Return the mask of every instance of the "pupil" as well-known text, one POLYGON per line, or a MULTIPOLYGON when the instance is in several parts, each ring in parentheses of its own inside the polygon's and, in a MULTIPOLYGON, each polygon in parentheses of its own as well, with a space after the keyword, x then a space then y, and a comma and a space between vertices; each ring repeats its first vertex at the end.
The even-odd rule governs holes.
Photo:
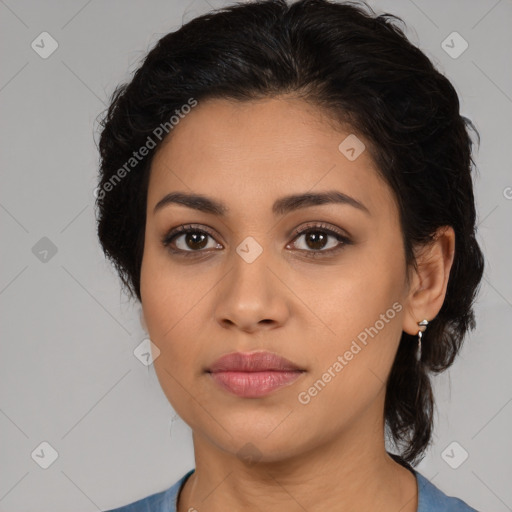
POLYGON ((313 233, 308 233, 306 236, 306 242, 308 246, 312 249, 320 249, 324 247, 325 247, 326 238, 327 238, 325 234, 312 232, 313 233), (312 242, 311 244, 308 242, 312 242))
POLYGON ((200 249, 205 247, 207 243, 207 238, 206 234, 202 233, 190 233, 186 235, 186 242, 189 247, 193 249, 200 249))

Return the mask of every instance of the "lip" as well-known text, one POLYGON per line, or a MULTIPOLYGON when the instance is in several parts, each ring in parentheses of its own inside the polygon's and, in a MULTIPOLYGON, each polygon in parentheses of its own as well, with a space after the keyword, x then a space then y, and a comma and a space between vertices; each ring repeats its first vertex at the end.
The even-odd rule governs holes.
POLYGON ((249 353, 237 352, 233 352, 225 355, 216 360, 206 371, 213 373, 221 371, 248 372, 277 371, 293 371, 304 370, 289 360, 274 353, 266 351, 258 351, 249 353))
POLYGON ((306 371, 292 362, 276 354, 269 352, 257 352, 249 353, 235 352, 223 356, 213 363, 207 370, 214 382, 224 389, 238 396, 248 398, 256 398, 264 396, 278 389, 291 384, 306 371))

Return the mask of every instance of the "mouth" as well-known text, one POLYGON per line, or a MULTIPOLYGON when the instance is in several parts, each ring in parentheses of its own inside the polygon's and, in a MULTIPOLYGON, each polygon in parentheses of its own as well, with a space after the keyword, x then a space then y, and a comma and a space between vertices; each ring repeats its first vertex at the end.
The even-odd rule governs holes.
POLYGON ((259 352, 247 353, 235 352, 221 357, 206 370, 215 383, 223 389, 237 396, 248 398, 258 398, 291 384, 306 371, 288 360, 271 352, 259 352))

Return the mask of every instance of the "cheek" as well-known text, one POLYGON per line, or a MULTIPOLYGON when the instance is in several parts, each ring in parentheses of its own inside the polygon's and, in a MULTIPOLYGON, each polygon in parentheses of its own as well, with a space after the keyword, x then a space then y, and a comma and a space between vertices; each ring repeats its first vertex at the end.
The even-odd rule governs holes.
MULTIPOLYGON (((361 398, 364 393, 375 394, 383 387, 394 359, 402 331, 403 291, 404 261, 395 256, 381 257, 378 261, 371 257, 372 251, 367 251, 365 255, 361 253, 356 261, 339 269, 329 280, 325 280, 316 302, 316 311, 325 324, 334 332, 324 343, 318 344, 312 349, 317 355, 318 363, 311 381, 329 379, 329 375, 321 376, 329 370, 337 376, 328 385, 333 392, 325 394, 325 400, 337 403, 341 392, 351 404, 355 395, 361 398), (340 363, 338 355, 343 359, 340 363)), ((394 254, 388 246, 389 255, 394 254)))
POLYGON ((324 284, 313 292, 314 297, 308 302, 321 319, 334 331, 333 340, 342 344, 348 342, 378 322, 377 329, 384 331, 390 330, 389 325, 398 323, 396 318, 402 307, 401 302, 403 295, 403 288, 401 284, 402 269, 399 264, 391 265, 381 268, 362 254, 358 261, 351 265, 340 267, 337 271, 330 274, 328 279, 323 280, 324 284), (378 321, 383 318, 384 323, 378 321))
POLYGON ((208 291, 212 286, 207 279, 194 278, 192 266, 183 269, 171 268, 169 260, 162 256, 166 251, 149 250, 144 255, 141 271, 141 291, 142 307, 146 323, 151 340, 160 350, 160 355, 155 362, 155 368, 161 371, 165 369, 177 376, 181 375, 183 369, 193 367, 195 372, 200 372, 197 362, 201 361, 201 331, 204 331, 204 324, 197 318, 206 318, 204 308, 207 301, 203 300, 208 291))
POLYGON ((397 350, 401 332, 401 306, 398 301, 391 303, 385 300, 363 301, 355 301, 349 302, 344 314, 347 321, 333 321, 331 325, 337 336, 334 340, 318 343, 310 350, 315 353, 314 370, 299 391, 298 402, 306 405, 308 412, 311 416, 321 418, 327 413, 337 418, 336 422, 343 424, 358 416, 385 391, 386 382, 397 350))
POLYGON ((141 301, 147 327, 152 341, 158 346, 161 351, 168 350, 166 340, 172 338, 179 322, 186 314, 185 304, 188 302, 186 297, 187 289, 182 286, 180 277, 178 273, 170 272, 164 268, 164 263, 156 250, 146 246, 141 268, 141 301))
POLYGON ((200 333, 193 330, 200 330, 200 322, 193 321, 201 307, 200 299, 204 292, 194 287, 187 286, 186 281, 190 282, 190 277, 186 278, 178 272, 171 272, 158 261, 161 257, 155 258, 149 250, 144 258, 141 270, 141 289, 142 307, 150 339, 160 351, 153 364, 162 390, 178 414, 190 424, 194 424, 195 413, 191 410, 190 393, 202 403, 201 390, 194 388, 195 380, 201 372, 201 358, 200 333))
POLYGON ((173 269, 168 254, 153 241, 146 240, 141 269, 140 285, 142 302, 147 325, 151 332, 157 338, 161 338, 163 334, 186 313, 186 306, 189 301, 189 297, 193 295, 194 288, 186 285, 186 276, 178 269, 173 269))

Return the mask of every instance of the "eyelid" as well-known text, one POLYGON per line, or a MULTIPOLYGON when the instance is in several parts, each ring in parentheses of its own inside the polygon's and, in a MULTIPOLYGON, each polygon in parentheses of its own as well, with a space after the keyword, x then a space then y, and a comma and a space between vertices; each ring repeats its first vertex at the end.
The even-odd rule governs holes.
MULTIPOLYGON (((351 236, 346 232, 330 224, 320 221, 309 221, 308 223, 300 225, 289 234, 288 238, 293 236, 292 241, 285 246, 287 247, 299 237, 310 232, 319 231, 323 231, 329 235, 337 238, 341 245, 325 250, 311 250, 295 249, 298 251, 311 257, 321 257, 324 255, 331 255, 344 248, 344 246, 352 244, 351 236)), ((211 236, 215 241, 217 236, 210 227, 200 224, 183 224, 172 229, 163 236, 161 241, 163 245, 167 247, 169 251, 175 254, 186 256, 192 256, 212 252, 210 251, 219 249, 212 249, 192 250, 188 251, 169 247, 174 238, 189 231, 201 232, 211 236)))
MULTIPOLYGON (((182 234, 186 234, 188 231, 201 232, 205 233, 209 235, 214 239, 216 239, 217 235, 210 227, 200 224, 183 224, 172 229, 165 233, 161 241, 164 246, 168 246, 172 242, 174 238, 182 234)), ((175 253, 188 253, 186 252, 194 253, 207 252, 203 250, 199 251, 185 251, 178 249, 173 249, 175 253)))
POLYGON ((295 236, 300 235, 306 233, 315 229, 327 231, 328 232, 337 234, 340 238, 347 239, 351 238, 349 234, 345 231, 340 229, 335 226, 322 221, 310 221, 305 224, 300 225, 291 232, 289 236, 295 236))
POLYGON ((349 234, 330 224, 320 221, 311 221, 305 224, 301 225, 293 230, 290 236, 294 235, 292 241, 286 246, 287 248, 294 243, 296 239, 311 232, 317 231, 326 233, 327 235, 337 239, 338 243, 335 247, 323 250, 316 250, 296 249, 303 257, 315 259, 334 257, 347 246, 353 244, 352 238, 349 234))

